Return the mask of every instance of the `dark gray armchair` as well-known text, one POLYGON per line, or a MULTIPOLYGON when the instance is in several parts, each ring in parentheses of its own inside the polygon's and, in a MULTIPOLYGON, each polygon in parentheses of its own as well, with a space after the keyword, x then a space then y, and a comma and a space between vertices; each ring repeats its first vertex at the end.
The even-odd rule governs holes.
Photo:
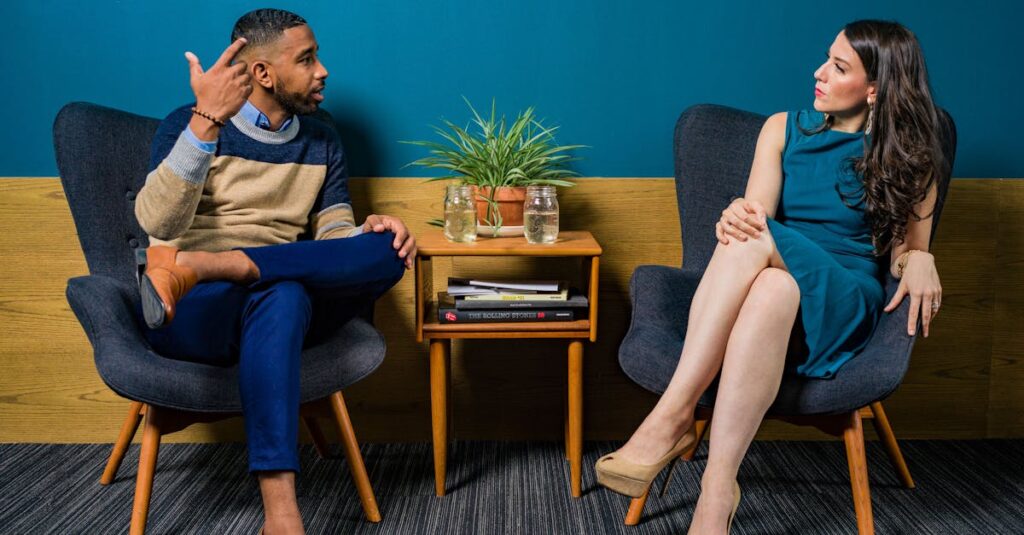
MULTIPOLYGON (((745 191, 758 134, 767 117, 720 106, 700 105, 684 111, 676 123, 674 144, 676 189, 684 250, 682 268, 649 265, 637 267, 630 282, 632 322, 619 350, 620 366, 632 380, 653 393, 663 393, 678 363, 683 344, 691 300, 717 243, 714 228, 723 207, 745 191)), ((846 364, 834 379, 823 380, 786 375, 768 416, 799 424, 813 425, 833 435, 843 435, 846 445, 859 533, 874 533, 861 418, 871 418, 904 485, 912 489, 914 485, 880 402, 897 389, 908 369, 914 338, 906 334, 910 299, 905 299, 899 309, 883 317, 865 350, 846 364)), ((944 152, 951 170, 956 144, 955 124, 946 112, 940 111, 944 152)), ((700 400, 697 431, 702 435, 712 415, 715 392, 713 384, 700 400)), ((933 237, 945 199, 950 177, 948 172, 938 180, 938 196, 933 223, 933 237)), ((638 523, 647 495, 633 500, 625 521, 629 526, 638 523)), ((889 275, 885 290, 891 299, 899 283, 889 275)))
MULTIPOLYGON (((87 103, 70 103, 59 112, 54 125, 54 143, 60 176, 91 275, 69 279, 66 296, 94 348, 95 363, 102 380, 118 394, 133 402, 100 482, 105 485, 112 482, 143 415, 145 420, 130 533, 144 533, 160 436, 182 429, 194 423, 214 421, 241 413, 237 366, 219 367, 164 358, 153 351, 142 334, 138 318, 139 302, 135 250, 149 244, 134 215, 134 200, 148 173, 151 141, 160 121, 87 103)), ((333 332, 323 334, 303 352, 301 376, 302 417, 322 458, 328 456, 328 447, 316 421, 321 415, 336 421, 350 469, 358 489, 366 517, 373 523, 381 519, 341 391, 374 371, 382 363, 386 347, 382 336, 369 322, 371 313, 353 318, 333 332)), ((321 119, 331 122, 329 115, 321 111, 321 119)))

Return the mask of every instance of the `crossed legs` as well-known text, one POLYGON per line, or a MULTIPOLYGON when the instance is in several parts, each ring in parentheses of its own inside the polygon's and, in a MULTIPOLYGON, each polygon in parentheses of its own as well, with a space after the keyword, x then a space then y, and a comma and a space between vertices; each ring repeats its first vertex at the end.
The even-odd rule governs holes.
MULTIPOLYGON (((330 305, 339 302, 361 304, 382 294, 401 279, 404 264, 390 245, 394 234, 385 233, 321 242, 305 242, 216 253, 178 252, 175 263, 191 268, 200 282, 179 301, 177 318, 165 328, 146 332, 151 343, 162 355, 217 365, 238 363, 240 392, 249 450, 249 468, 258 479, 264 506, 266 534, 303 532, 295 491, 295 473, 298 469, 297 444, 301 353, 312 322, 313 297, 328 296, 330 305)), ((349 318, 352 311, 334 308, 322 319, 332 323, 349 318)))
POLYGON ((760 238, 718 245, 696 292, 691 306, 686 338, 679 363, 667 388, 657 404, 618 454, 637 464, 651 464, 664 455, 693 423, 695 409, 700 396, 720 372, 714 423, 711 430, 709 459, 702 483, 702 493, 694 514, 691 533, 724 533, 733 503, 733 488, 738 468, 767 409, 776 395, 781 379, 790 334, 799 304, 799 290, 794 279, 787 273, 769 232, 763 232, 760 238))

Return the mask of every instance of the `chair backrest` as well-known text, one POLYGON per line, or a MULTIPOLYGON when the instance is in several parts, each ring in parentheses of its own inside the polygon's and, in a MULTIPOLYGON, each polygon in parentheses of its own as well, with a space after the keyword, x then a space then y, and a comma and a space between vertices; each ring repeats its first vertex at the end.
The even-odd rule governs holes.
POLYGON ((148 237, 140 227, 134 215, 135 196, 144 183, 148 171, 151 141, 161 121, 88 103, 75 102, 64 106, 57 115, 53 131, 57 165, 90 273, 106 275, 131 284, 135 281, 134 249, 148 245, 148 237))
MULTIPOLYGON (((55 153, 60 176, 90 273, 106 275, 135 285, 136 269, 134 249, 148 246, 148 237, 139 225, 134 214, 135 196, 144 184, 149 170, 151 145, 160 120, 83 102, 75 102, 64 106, 57 115, 53 129, 55 153)), ((336 128, 331 116, 325 111, 319 110, 312 116, 336 128)))
MULTIPOLYGON (((674 138, 674 154, 676 189, 683 245, 682 270, 703 273, 715 248, 714 226, 721 211, 736 197, 744 194, 750 171, 757 139, 767 117, 723 106, 703 104, 691 107, 684 111, 677 121, 674 138)), ((946 111, 939 109, 942 149, 947 162, 946 171, 938 180, 938 195, 933 222, 932 238, 946 197, 956 148, 956 131, 954 122, 946 111)))

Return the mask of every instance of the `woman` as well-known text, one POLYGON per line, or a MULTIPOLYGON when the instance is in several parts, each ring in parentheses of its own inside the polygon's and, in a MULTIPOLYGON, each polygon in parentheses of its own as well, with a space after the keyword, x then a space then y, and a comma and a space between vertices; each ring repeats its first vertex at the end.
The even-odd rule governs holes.
POLYGON ((615 491, 635 497, 642 495, 662 468, 695 446, 694 412, 699 397, 720 372, 709 456, 689 533, 727 533, 739 502, 738 467, 780 385, 787 358, 796 359, 796 374, 829 379, 864 346, 883 310, 891 313, 908 294, 912 302, 907 334, 913 335, 920 315, 925 337, 941 303, 941 289, 933 258, 928 252, 937 178, 946 166, 939 145, 937 112, 930 95, 924 59, 914 34, 897 23, 861 20, 847 25, 831 45, 825 62, 816 72, 814 110, 775 114, 767 120, 760 133, 745 196, 730 203, 716 225, 717 246, 695 294, 679 365, 659 402, 623 447, 597 461, 598 482, 615 491), (885 305, 881 279, 886 265, 901 282, 892 300, 885 305), (793 328, 799 335, 789 352, 793 328))

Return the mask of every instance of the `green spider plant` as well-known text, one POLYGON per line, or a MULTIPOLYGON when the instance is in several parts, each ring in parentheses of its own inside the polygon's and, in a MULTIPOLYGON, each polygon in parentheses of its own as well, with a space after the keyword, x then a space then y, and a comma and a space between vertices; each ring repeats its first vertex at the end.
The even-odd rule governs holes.
POLYGON ((488 202, 487 224, 500 228, 501 219, 494 196, 497 188, 542 185, 571 187, 576 184, 566 179, 579 175, 565 167, 567 162, 579 160, 566 152, 586 146, 580 145, 556 145, 554 135, 559 127, 546 127, 536 117, 532 106, 521 113, 509 124, 504 115, 498 117, 494 100, 489 118, 482 117, 467 99, 463 98, 473 115, 472 123, 476 128, 474 133, 470 126, 462 127, 443 119, 444 127, 433 126, 434 131, 447 143, 432 141, 403 141, 428 149, 431 155, 408 163, 427 168, 444 170, 449 174, 428 179, 428 181, 455 179, 466 185, 489 189, 486 197, 480 197, 488 202))

